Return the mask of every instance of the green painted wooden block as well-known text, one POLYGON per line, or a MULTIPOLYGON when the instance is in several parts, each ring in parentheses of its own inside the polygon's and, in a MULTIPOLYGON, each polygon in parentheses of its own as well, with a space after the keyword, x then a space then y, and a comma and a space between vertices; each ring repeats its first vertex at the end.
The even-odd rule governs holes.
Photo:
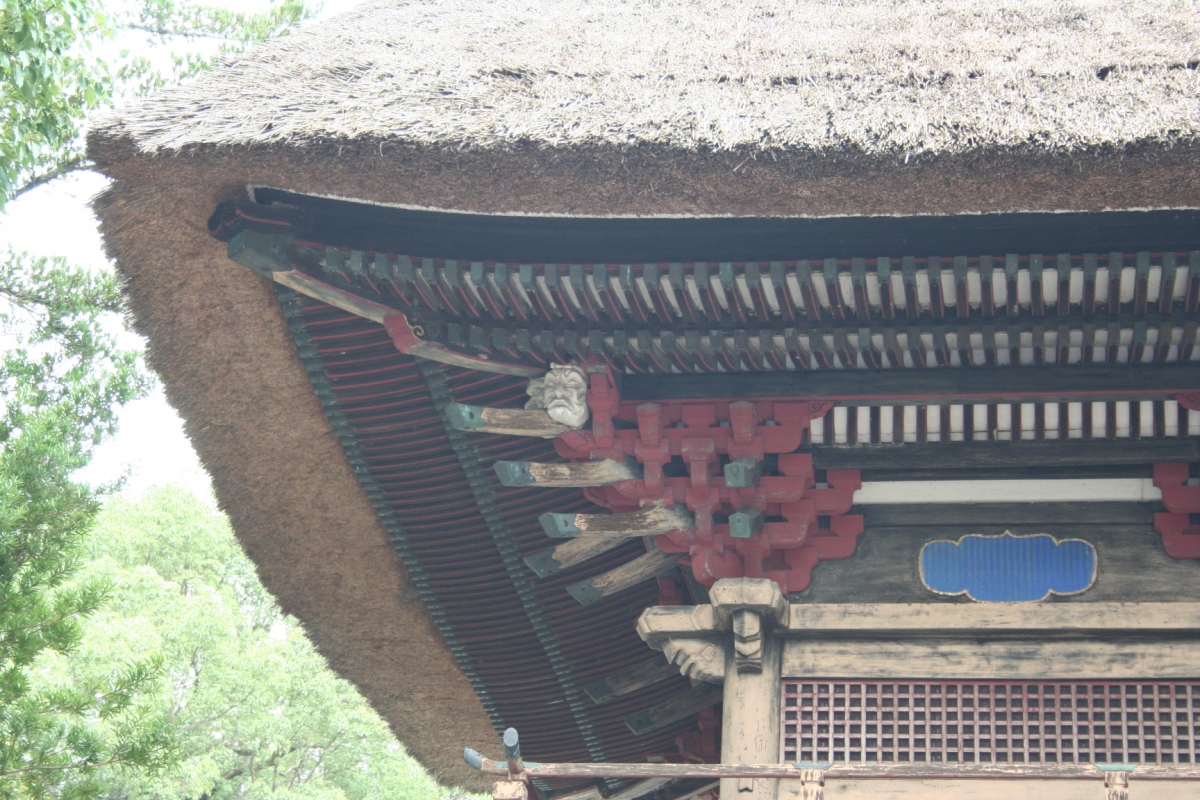
POLYGON ((572 538, 581 534, 581 529, 575 525, 576 513, 548 513, 540 516, 539 520, 547 536, 551 538, 572 538))
POLYGON ((235 262, 267 277, 276 272, 287 272, 293 269, 287 256, 287 248, 291 244, 293 237, 289 235, 269 234, 251 230, 246 230, 239 233, 230 240, 227 246, 227 256, 235 262))
POLYGON ((724 464, 723 471, 726 486, 732 488, 745 488, 757 485, 761 476, 761 462, 749 457, 741 457, 724 464))
POLYGON ((484 425, 483 414, 483 407, 475 405, 452 403, 446 407, 446 415, 451 425, 455 430, 466 431, 476 430, 484 425))
POLYGON ((747 539, 762 532, 765 522, 763 511, 757 507, 745 506, 729 516, 730 537, 740 539, 747 539))

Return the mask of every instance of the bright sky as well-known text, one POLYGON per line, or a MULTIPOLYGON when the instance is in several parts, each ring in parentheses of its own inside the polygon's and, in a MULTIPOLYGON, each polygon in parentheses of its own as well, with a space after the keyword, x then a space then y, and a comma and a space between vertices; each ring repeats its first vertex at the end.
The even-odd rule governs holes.
MULTIPOLYGON (((80 473, 79 478, 96 483, 112 481, 127 473, 126 494, 137 496, 153 485, 170 483, 184 486, 203 498, 211 495, 211 483, 183 430, 183 423, 158 387, 150 396, 127 405, 120 415, 120 433, 100 447, 92 464, 80 473)), ((106 186, 106 179, 95 173, 79 173, 39 188, 10 204, 0 216, 0 253, 8 246, 36 255, 65 257, 76 264, 98 270, 112 269, 102 250, 96 219, 88 206, 91 199, 106 186)), ((319 19, 340 13, 358 4, 359 0, 325 0, 319 19)), ((216 2, 248 11, 267 4, 260 2, 216 2)), ((142 347, 141 337, 125 332, 122 337, 126 347, 142 347)))

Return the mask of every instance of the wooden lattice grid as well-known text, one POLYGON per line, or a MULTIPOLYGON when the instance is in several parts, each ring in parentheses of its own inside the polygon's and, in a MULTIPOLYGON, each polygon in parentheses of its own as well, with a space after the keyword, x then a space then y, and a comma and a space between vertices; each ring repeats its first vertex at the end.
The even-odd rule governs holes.
POLYGON ((853 680, 855 679, 784 680, 780 751, 784 761, 989 763, 1115 763, 1185 764, 1200 763, 1200 680, 1122 682, 853 680))

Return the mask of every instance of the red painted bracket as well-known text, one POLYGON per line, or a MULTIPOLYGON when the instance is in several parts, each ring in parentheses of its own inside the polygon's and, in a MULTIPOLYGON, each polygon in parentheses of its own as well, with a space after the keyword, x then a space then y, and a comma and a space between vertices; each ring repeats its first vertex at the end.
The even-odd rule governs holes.
POLYGON ((1169 512, 1179 514, 1200 513, 1200 486, 1188 486, 1190 474, 1189 464, 1155 464, 1153 468, 1153 485, 1161 490, 1163 502, 1169 512))
POLYGON ((1200 392, 1189 392, 1174 395, 1176 400, 1183 408, 1193 411, 1200 411, 1200 392))
POLYGON ((1200 513, 1200 486, 1188 485, 1190 474, 1189 464, 1180 464, 1155 464, 1153 470, 1153 483, 1162 493, 1163 502, 1168 512, 1154 514, 1154 528, 1161 534, 1164 551, 1173 559, 1200 559, 1200 525, 1190 524, 1190 514, 1200 513))
POLYGON ((564 457, 579 460, 634 458, 643 468, 642 478, 583 490, 590 501, 621 514, 650 506, 687 508, 694 514, 694 526, 654 536, 661 552, 683 554, 682 564, 691 568, 697 580, 708 587, 721 578, 766 577, 776 582, 784 592, 801 591, 810 584, 812 568, 821 560, 850 557, 863 527, 861 516, 847 516, 861 482, 858 470, 827 470, 825 485, 817 488, 811 454, 796 453, 813 419, 823 417, 833 405, 830 401, 778 402, 702 402, 622 403, 610 373, 598 367, 592 372, 588 399, 593 421, 591 431, 569 431, 556 438, 556 450, 564 457), (728 486, 721 468, 722 459, 750 458, 760 463, 768 453, 777 456, 778 474, 761 476, 750 486, 728 486), (752 508, 761 513, 752 535, 734 538, 723 518, 752 508), (829 517, 829 528, 818 528, 820 517, 829 517))
POLYGON ((1156 513, 1154 517, 1154 529, 1161 534, 1163 549, 1173 559, 1200 559, 1200 525, 1190 524, 1190 514, 1156 513))

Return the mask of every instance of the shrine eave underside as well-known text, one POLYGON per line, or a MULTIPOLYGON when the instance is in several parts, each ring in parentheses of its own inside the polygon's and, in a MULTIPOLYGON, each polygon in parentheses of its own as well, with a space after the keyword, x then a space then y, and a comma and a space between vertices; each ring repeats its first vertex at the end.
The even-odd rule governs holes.
MULTIPOLYGON (((405 743, 445 781, 479 786, 456 762, 462 743, 414 722, 437 670, 383 663, 416 647, 396 644, 378 664, 362 648, 397 624, 374 608, 419 599, 492 728, 519 727, 529 751, 548 761, 640 761, 695 733, 697 713, 721 701, 719 687, 690 684, 638 639, 633 624, 641 610, 665 600, 656 574, 673 575, 681 602, 702 603, 705 590, 674 562, 589 606, 567 590, 647 556, 636 537, 557 574, 535 575, 526 565, 548 545, 539 515, 602 512, 576 489, 506 486, 491 467, 498 461, 530 463, 562 461, 549 439, 473 434, 455 427, 451 404, 510 409, 524 404, 526 379, 553 364, 579 359, 619 376, 623 425, 648 401, 782 404, 800 399, 827 404, 798 450, 818 470, 861 470, 872 480, 902 480, 901 465, 935 479, 978 470, 981 477, 1005 477, 1052 465, 1071 475, 1150 479, 1154 463, 1196 461, 1200 429, 1197 318, 1200 301, 1200 211, 1165 211, 835 219, 622 219, 485 216, 404 210, 258 189, 253 201, 222 204, 209 227, 232 247, 185 233, 199 269, 159 275, 150 266, 167 254, 127 229, 110 228, 143 327, 157 331, 152 359, 187 414, 206 464, 234 464, 214 472, 219 494, 241 521, 236 527, 286 608, 304 618, 324 652, 378 704, 405 743), (400 591, 362 581, 340 562, 368 549, 376 522, 403 563, 400 591), (245 403, 236 414, 207 384, 237 373, 245 403), (344 510, 325 518, 323 504, 357 501, 361 493, 371 524, 344 510), (341 627, 360 618, 369 632, 344 641, 341 627), (422 686, 413 699, 391 689, 400 677, 422 686), (344 579, 354 607, 335 607, 344 579), (293 575, 330 579, 318 591, 293 575), (287 365, 261 370, 285 348, 287 365), (174 334, 186 324, 203 347, 174 334), (273 518, 252 511, 279 500, 273 518), (178 302, 180 323, 163 317, 178 302), (304 373, 286 372, 298 355, 304 373)), ((982 527, 1018 518, 1018 530, 1101 518, 1069 503, 988 509, 982 527)), ((931 509, 873 508, 866 523, 908 530, 931 509)), ((1160 506, 1143 502, 1111 524, 1148 530, 1160 506)), ((116 189, 107 208, 143 201, 116 189)), ((463 712, 453 735, 466 738, 463 712)))
MULTIPOLYGON (((870 384, 873 394, 920 397, 924 383, 968 399, 974 389, 947 375, 817 379, 818 388, 766 376, 775 372, 923 371, 925 367, 1102 366, 1118 368, 1191 361, 1196 352, 1200 272, 1200 212, 1172 211, 821 219, 614 219, 488 216, 405 210, 259 189, 256 202, 224 203, 209 222, 213 234, 231 243, 231 257, 310 296, 343 296, 362 303, 368 318, 390 317, 410 343, 405 352, 477 369, 529 375, 551 363, 592 357, 631 377, 696 373, 745 373, 735 378, 658 381, 676 396, 795 396, 816 393, 852 400, 870 384)), ((1126 374, 1116 379, 1092 368, 1069 380, 1080 395, 1095 391, 1097 401, 1113 386, 1170 392, 1190 388, 1126 374)), ((1061 384, 1062 376, 1027 374, 1017 381, 1032 401, 1061 384)), ((969 383, 1011 386, 1011 372, 969 383)), ((654 396, 654 380, 632 394, 654 396)))

